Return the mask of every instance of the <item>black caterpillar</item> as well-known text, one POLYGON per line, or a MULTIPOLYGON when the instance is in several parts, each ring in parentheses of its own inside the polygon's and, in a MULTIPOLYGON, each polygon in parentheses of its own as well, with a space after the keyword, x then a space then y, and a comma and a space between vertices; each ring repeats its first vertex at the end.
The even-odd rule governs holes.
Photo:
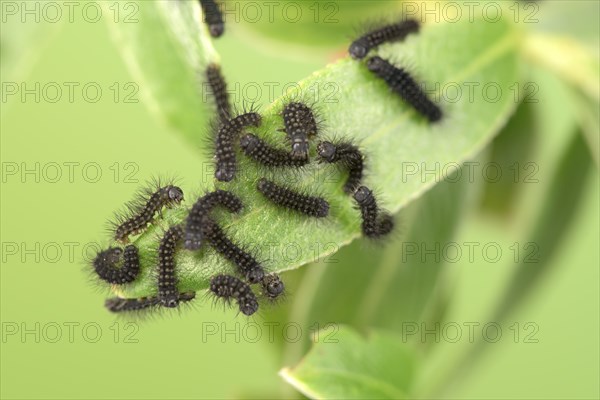
POLYGON ((259 126, 261 122, 261 115, 255 112, 248 112, 222 123, 218 129, 215 141, 215 151, 216 165, 215 178, 220 181, 229 182, 234 178, 237 168, 236 157, 234 147, 234 143, 240 134, 242 129, 248 126, 259 126))
POLYGON ((224 190, 215 190, 198 199, 190 211, 186 221, 184 247, 189 250, 195 250, 200 249, 203 237, 202 227, 208 219, 213 208, 218 205, 225 207, 229 211, 233 213, 238 213, 242 210, 243 205, 240 199, 232 193, 224 190))
POLYGON ((124 251, 120 248, 116 247, 112 247, 106 250, 99 252, 93 262, 94 270, 101 279, 112 284, 124 284, 134 281, 140 271, 140 266, 137 246, 132 245, 127 245, 124 251), (124 259, 122 267, 118 268, 115 266, 121 259, 122 254, 124 259))
POLYGON ((206 74, 206 78, 211 90, 213 97, 214 97, 218 115, 221 122, 228 121, 231 117, 231 109, 228 92, 227 91, 227 85, 219 66, 215 64, 211 64, 207 67, 206 74))
MULTIPOLYGON (((105 306, 109 311, 114 313, 138 311, 159 306, 162 304, 160 299, 156 296, 152 297, 144 297, 135 299, 115 298, 110 298, 105 301, 105 306)), ((195 298, 195 292, 178 293, 177 304, 190 301, 195 298)))
POLYGON ((283 282, 277 274, 270 274, 265 276, 261 282, 263 293, 268 299, 273 300, 277 298, 282 295, 285 289, 285 286, 283 282))
POLYGON ((399 95, 417 111, 424 116, 432 123, 441 119, 442 113, 439 107, 430 100, 411 76, 408 72, 401 68, 397 68, 387 61, 378 56, 374 56, 367 61, 367 65, 368 69, 385 82, 391 90, 399 95))
POLYGON ((252 256, 230 240, 225 234, 220 226, 215 222, 211 220, 207 220, 203 225, 202 233, 208 242, 216 251, 235 264, 239 269, 242 275, 244 275, 247 281, 252 284, 260 283, 263 279, 265 275, 262 265, 252 256))
POLYGON ((322 141, 317 146, 317 152, 321 161, 329 163, 338 163, 348 170, 349 176, 344 186, 344 191, 349 194, 354 192, 360 186, 361 180, 363 176, 364 158, 362 154, 356 146, 349 142, 338 142, 334 143, 327 141, 322 141))
POLYGON ((179 226, 173 226, 166 231, 160 242, 158 253, 158 297, 162 305, 170 308, 177 307, 179 303, 179 292, 177 289, 177 282, 175 268, 175 258, 176 249, 183 235, 183 229, 179 226))
POLYGON ((299 102, 290 102, 284 107, 282 115, 284 121, 285 129, 284 129, 291 144, 291 156, 296 159, 303 160, 308 160, 309 145, 308 141, 310 137, 317 134, 318 126, 312 111, 307 105, 299 102))
POLYGON ((308 158, 296 158, 286 151, 274 148, 258 137, 252 134, 247 134, 240 139, 240 147, 244 153, 255 161, 267 167, 300 167, 308 164, 308 158))
POLYGON ((214 0, 199 0, 203 11, 205 23, 207 24, 210 33, 212 37, 216 38, 221 36, 224 32, 225 27, 221 12, 218 6, 214 0))
POLYGON ((388 25, 371 30, 351 43, 349 50, 350 55, 356 59, 362 59, 374 48, 386 42, 397 41, 403 40, 411 33, 417 33, 420 28, 418 21, 411 19, 409 19, 401 22, 388 25))
POLYGON ((130 235, 134 235, 142 232, 153 219, 155 214, 161 211, 162 207, 171 207, 180 203, 184 198, 183 190, 178 187, 173 185, 167 185, 153 192, 147 189, 140 194, 139 199, 127 204, 128 211, 122 216, 117 216, 115 225, 114 236, 115 240, 126 243, 130 235))
POLYGON ((248 316, 254 314, 258 309, 259 305, 255 295, 252 291, 249 285, 233 276, 221 274, 213 277, 210 283, 210 290, 213 294, 229 303, 231 299, 235 299, 238 303, 240 312, 248 316))
POLYGON ((329 203, 323 198, 302 194, 263 178, 258 181, 257 187, 258 191, 262 193, 265 197, 277 205, 297 211, 306 215, 318 218, 322 218, 327 216, 329 212, 329 203))
POLYGON ((378 238, 386 235, 390 233, 394 226, 394 222, 392 216, 387 213, 381 211, 371 190, 364 186, 360 186, 356 191, 353 196, 360 209, 362 218, 362 230, 365 236, 372 238, 378 238))

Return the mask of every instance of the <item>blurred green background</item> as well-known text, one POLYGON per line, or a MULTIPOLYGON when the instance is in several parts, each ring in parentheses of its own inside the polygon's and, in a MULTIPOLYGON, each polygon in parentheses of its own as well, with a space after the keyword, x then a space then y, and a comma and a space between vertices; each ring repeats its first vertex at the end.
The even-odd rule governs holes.
MULTIPOLYGON (((142 320, 113 317, 101 306, 108 293, 94 289, 85 270, 84 247, 101 239, 104 222, 147 178, 161 173, 180 176, 183 187, 196 188, 201 164, 195 150, 151 114, 138 92, 126 103, 126 96, 136 84, 109 35, 110 15, 93 24, 76 16, 74 22, 41 23, 8 15, 3 0, 1 138, 2 177, 1 206, 1 398, 211 398, 300 397, 277 374, 282 367, 295 365, 307 350, 311 331, 328 323, 346 323, 367 331, 372 325, 401 334, 404 322, 456 324, 497 322, 503 330, 500 341, 482 346, 482 356, 460 364, 463 355, 480 348, 467 340, 416 341, 421 372, 415 386, 423 396, 441 398, 599 398, 599 344, 599 193, 597 164, 589 164, 578 203, 564 203, 546 196, 565 152, 580 128, 578 93, 555 73, 527 64, 528 79, 538 85, 537 103, 523 105, 510 125, 478 158, 481 162, 510 154, 506 166, 515 161, 537 165, 534 183, 522 183, 495 194, 480 178, 465 187, 442 183, 407 209, 402 231, 420 237, 412 221, 439 226, 437 240, 460 243, 472 242, 497 243, 504 253, 499 262, 489 262, 477 252, 473 261, 423 263, 419 271, 403 269, 403 235, 381 248, 358 241, 340 251, 331 261, 312 264, 283 275, 291 291, 284 305, 249 320, 211 307, 209 301, 197 301, 195 307, 179 314, 142 320), (549 261, 521 305, 499 321, 492 318, 518 264, 513 261, 512 244, 526 245, 530 228, 545 204, 556 200, 561 210, 576 207, 549 261), (356 288, 342 283, 350 275, 360 276, 370 265, 380 264, 382 270, 406 276, 402 295, 385 297, 386 308, 376 321, 369 309, 372 293, 359 297, 356 288), (33 93, 21 98, 21 89, 56 82, 63 90, 61 98, 53 104, 53 86, 37 102, 33 93), (290 322, 303 330, 298 342, 282 341, 281 326, 290 322), (80 88, 89 83, 103 90, 98 102, 87 101, 80 88), (256 341, 243 339, 253 335, 251 323, 262 328, 262 337, 256 341), (65 83, 79 83, 70 102, 65 83), (265 323, 278 323, 270 340, 265 323), (19 88, 18 95, 6 95, 15 83, 19 88), (450 384, 443 379, 457 372, 450 384)), ((230 85, 257 82, 294 83, 343 54, 355 24, 395 2, 382 2, 377 8, 362 2, 339 2, 342 24, 327 26, 317 37, 300 25, 229 23, 226 36, 214 42, 230 85)), ((532 28, 575 37, 591 49, 598 46, 598 2, 540 2, 539 24, 532 28), (565 24, 565 9, 586 20, 565 24)), ((266 90, 259 102, 269 102, 266 90)), ((436 240, 421 234, 423 241, 436 240)))

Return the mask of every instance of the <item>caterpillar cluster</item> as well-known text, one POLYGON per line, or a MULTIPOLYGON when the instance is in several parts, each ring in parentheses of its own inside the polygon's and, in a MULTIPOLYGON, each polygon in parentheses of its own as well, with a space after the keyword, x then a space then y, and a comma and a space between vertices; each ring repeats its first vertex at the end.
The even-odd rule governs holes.
MULTIPOLYGON (((240 214, 244 208, 242 200, 232 192, 220 188, 199 197, 189 209, 184 224, 170 226, 160 238, 155 267, 156 295, 138 298, 112 298, 105 301, 105 308, 114 313, 138 311, 160 307, 175 308, 194 299, 197 293, 181 289, 178 278, 177 251, 197 252, 206 246, 235 266, 235 275, 219 274, 211 277, 208 293, 228 305, 235 303, 242 314, 249 316, 257 312, 261 300, 274 301, 284 295, 285 286, 279 275, 272 273, 242 244, 233 240, 212 214, 219 207, 233 214, 240 214), (255 294, 253 285, 260 287, 255 294)), ((280 114, 282 126, 279 130, 285 132, 289 150, 272 145, 247 129, 261 126, 262 117, 255 109, 232 115, 226 83, 219 65, 210 64, 204 73, 216 105, 218 118, 213 130, 215 169, 214 178, 221 182, 233 182, 239 169, 236 154, 238 150, 254 162, 266 168, 303 168, 311 163, 311 141, 320 133, 321 125, 317 113, 308 105, 301 101, 287 101, 280 114)), ((351 140, 320 140, 313 150, 318 163, 337 165, 348 175, 341 189, 353 199, 361 217, 361 229, 365 237, 377 239, 388 235, 394 228, 393 216, 380 207, 372 190, 362 184, 367 160, 358 145, 351 140)), ((164 207, 180 206, 184 199, 183 190, 172 184, 154 186, 142 192, 134 202, 128 203, 126 212, 118 216, 112 226, 111 238, 118 243, 127 244, 130 236, 140 234, 153 223, 164 207)), ((416 110, 432 122, 438 121, 443 113, 421 90, 418 84, 406 71, 375 55, 366 60, 366 68, 381 79, 416 110)), ((260 176, 254 188, 269 202, 278 207, 312 218, 326 218, 330 212, 330 202, 324 198, 260 176)), ((113 246, 99 252, 92 263, 96 275, 102 280, 112 285, 123 285, 133 282, 140 274, 140 260, 137 246, 130 244, 123 247, 113 246)), ((419 32, 420 27, 417 21, 407 20, 397 23, 378 27, 366 33, 351 43, 349 51, 352 58, 361 60, 383 43, 403 40, 410 34, 419 32)), ((219 37, 224 31, 223 18, 215 1, 199 0, 212 37, 219 37)))
MULTIPOLYGON (((183 302, 188 302, 195 298, 195 292, 179 292, 177 276, 176 253, 180 247, 194 251, 199 249, 204 241, 216 251, 238 267, 239 272, 248 283, 234 277, 215 279, 215 284, 225 285, 228 289, 213 292, 220 297, 229 299, 234 297, 240 304, 240 310, 246 315, 252 315, 258 308, 258 302, 248 284, 259 284, 266 299, 273 300, 283 294, 284 285, 277 274, 266 274, 262 265, 248 252, 228 238, 222 229, 212 218, 211 212, 215 207, 220 206, 233 213, 241 212, 243 205, 240 199, 232 193, 224 190, 216 190, 198 198, 189 211, 185 226, 176 225, 169 227, 161 238, 158 249, 156 283, 158 295, 134 299, 112 298, 107 300, 105 305, 108 310, 115 313, 137 311, 160 307, 174 308, 183 302), (255 299, 249 303, 243 299, 255 299), (246 295, 241 297, 242 289, 246 295)), ((97 276, 108 283, 120 285, 133 282, 140 273, 140 263, 137 246, 130 244, 124 250, 119 247, 111 247, 98 253, 92 263, 97 276)), ((161 188, 151 195, 145 204, 156 204, 157 194, 169 193, 173 189, 171 185, 166 188, 161 188)), ((132 215, 131 219, 138 220, 146 217, 147 211, 144 207, 138 215, 132 215)), ((184 192, 177 188, 182 197, 184 192)))

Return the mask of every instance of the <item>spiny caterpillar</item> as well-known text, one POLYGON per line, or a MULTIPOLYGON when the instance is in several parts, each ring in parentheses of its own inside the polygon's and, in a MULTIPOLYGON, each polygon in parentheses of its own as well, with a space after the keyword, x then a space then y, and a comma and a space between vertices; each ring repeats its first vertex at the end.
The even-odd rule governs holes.
MULTIPOLYGON (((162 302, 156 295, 152 297, 146 297, 130 299, 116 297, 107 299, 105 302, 105 306, 109 311, 114 313, 125 312, 139 311, 150 308, 161 306, 162 302)), ((177 299, 177 303, 189 302, 195 298, 195 292, 185 292, 183 293, 179 293, 177 299)))
POLYGON ((327 141, 322 141, 317 146, 317 152, 321 161, 329 163, 338 163, 348 170, 349 176, 344 186, 345 193, 353 193, 360 184, 363 174, 363 170, 364 158, 362 154, 356 146, 349 142, 338 141, 334 143, 327 141))
POLYGON ((134 281, 138 275, 140 270, 140 266, 137 247, 133 245, 127 245, 124 251, 120 248, 116 247, 109 248, 98 253, 93 262, 93 266, 100 279, 112 284, 124 284, 134 281), (123 254, 123 265, 119 268, 115 266, 120 260, 123 254))
POLYGON ((371 30, 351 43, 349 50, 350 55, 355 59, 362 59, 374 48, 386 42, 399 41, 403 40, 411 33, 417 33, 420 28, 418 21, 412 19, 408 19, 404 21, 384 26, 371 30))
POLYGON ((215 38, 220 37, 224 32, 224 23, 221 12, 218 6, 214 0, 199 0, 203 11, 205 21, 209 29, 211 36, 215 38))
POLYGON ((274 300, 283 294, 285 287, 283 282, 277 274, 269 274, 265 275, 261 282, 261 285, 263 290, 263 294, 270 300, 274 300))
POLYGON ((210 213, 215 206, 219 205, 224 207, 229 211, 233 213, 238 213, 242 210, 243 205, 240 199, 232 193, 224 190, 215 190, 199 198, 193 206, 189 213, 186 221, 184 247, 189 250, 195 250, 200 249, 203 237, 202 227, 209 217, 210 213))
POLYGON ((303 160, 308 159, 309 144, 308 141, 309 137, 316 135, 318 129, 316 121, 312 111, 308 106, 300 102, 290 102, 284 107, 282 115, 284 121, 285 129, 284 129, 291 144, 291 154, 292 158, 303 160))
POLYGON ((259 126, 261 122, 261 115, 255 112, 247 112, 222 123, 218 129, 215 140, 215 151, 216 165, 215 178, 220 181, 229 182, 234 178, 237 168, 236 157, 234 147, 234 143, 240 134, 242 129, 249 126, 259 126))
POLYGON ((323 198, 302 194, 268 180, 262 177, 258 182, 257 187, 258 191, 262 193, 265 197, 277 205, 297 211, 306 215, 318 218, 322 218, 327 216, 329 212, 329 203, 323 198))
POLYGON ((374 238, 378 238, 387 235, 392 231, 394 225, 393 218, 387 213, 381 211, 371 190, 364 186, 360 186, 355 192, 353 196, 360 209, 362 218, 362 231, 367 237, 374 238))
POLYGON ((391 90, 399 95, 417 111, 427 118, 431 123, 441 119, 442 113, 439 107, 430 100, 411 76, 404 69, 395 67, 394 65, 378 56, 374 56, 367 61, 367 65, 368 69, 385 82, 391 90))
POLYGON ((237 266, 248 282, 252 284, 260 283, 264 277, 264 270, 262 266, 254 257, 234 243, 227 237, 220 226, 215 222, 211 220, 207 220, 203 225, 202 232, 207 241, 215 250, 237 266))
POLYGON ((222 74, 219 66, 215 64, 211 64, 207 67, 206 74, 206 78, 215 101, 216 106, 220 121, 226 121, 230 119, 231 115, 231 108, 228 95, 226 82, 222 74))
POLYGON ((170 308, 177 307, 179 302, 179 292, 177 289, 177 282, 175 270, 175 257, 176 249, 183 235, 183 229, 177 225, 171 227, 166 231, 161 240, 158 251, 158 297, 162 305, 170 308))
POLYGON ((180 203, 184 198, 183 190, 178 187, 173 185, 166 185, 153 192, 149 189, 144 189, 140 194, 140 198, 129 203, 126 206, 128 210, 122 215, 117 215, 114 230, 114 239, 123 243, 127 243, 130 235, 134 235, 142 232, 153 219, 155 214, 161 211, 162 207, 171 207, 180 203))
POLYGON ((248 284, 233 276, 223 274, 212 277, 210 284, 210 290, 213 294, 229 303, 231 299, 235 299, 238 303, 240 312, 248 316, 254 314, 258 309, 259 305, 255 295, 248 284))
POLYGON ((240 147, 245 154, 257 162, 267 167, 300 167, 306 165, 308 162, 308 158, 301 159, 292 157, 291 154, 286 151, 274 148, 258 137, 252 134, 245 134, 240 140, 240 147))

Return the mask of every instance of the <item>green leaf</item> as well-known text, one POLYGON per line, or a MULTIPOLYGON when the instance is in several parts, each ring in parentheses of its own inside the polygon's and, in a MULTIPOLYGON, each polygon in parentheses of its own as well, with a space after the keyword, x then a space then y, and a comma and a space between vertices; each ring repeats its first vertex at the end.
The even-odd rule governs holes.
POLYGON ((337 48, 341 51, 346 51, 348 44, 349 37, 357 32, 360 25, 355 22, 371 20, 377 21, 395 11, 400 15, 401 2, 345 1, 309 2, 300 2, 292 0, 284 0, 257 8, 255 4, 244 5, 240 2, 224 8, 235 12, 237 16, 242 16, 240 24, 234 24, 233 18, 228 19, 228 28, 241 36, 249 45, 267 52, 277 51, 281 57, 321 58, 331 54, 331 50, 337 48), (253 12, 258 8, 260 12, 253 12), (260 16, 254 19, 254 15, 260 16))
MULTIPOLYGON (((206 90, 202 90, 205 68, 210 63, 219 63, 219 58, 213 47, 207 30, 202 21, 201 9, 198 1, 138 1, 129 3, 136 12, 130 16, 134 21, 120 21, 116 23, 106 18, 112 36, 132 76, 139 84, 142 97, 148 107, 159 119, 182 134, 192 143, 198 146, 202 145, 200 130, 212 119, 215 108, 204 100, 206 90)), ((106 15, 112 15, 112 2, 100 2, 106 15)))
POLYGON ((573 92, 573 99, 575 104, 576 112, 583 135, 597 167, 600 167, 600 102, 595 101, 591 98, 584 95, 578 91, 573 92))
MULTIPOLYGON (((333 321, 359 329, 374 327, 392 330, 402 329, 402 324, 407 321, 418 321, 437 318, 444 309, 438 303, 445 292, 444 281, 440 282, 446 265, 445 261, 429 255, 423 263, 420 254, 408 253, 419 248, 435 249, 436 245, 449 243, 463 214, 466 195, 475 185, 462 175, 462 179, 442 182, 405 209, 397 219, 402 233, 386 244, 384 250, 379 246, 366 246, 364 242, 357 241, 316 265, 309 267, 300 284, 293 292, 295 297, 302 300, 291 303, 281 314, 281 323, 293 323, 302 326, 325 326, 333 321)), ((285 363, 294 363, 305 353, 310 343, 306 340, 282 343, 285 348, 283 355, 285 363)))
MULTIPOLYGON (((540 213, 534 224, 526 242, 535 244, 536 252, 528 255, 522 254, 519 262, 497 304, 486 320, 501 323, 507 320, 524 302, 534 294, 541 283, 551 272, 553 267, 557 266, 553 259, 565 238, 585 193, 589 180, 589 174, 592 169, 593 163, 582 134, 573 131, 570 141, 562 153, 549 188, 548 187, 540 213)), ((437 396, 439 391, 462 378, 470 369, 478 366, 477 362, 487 349, 491 349, 491 343, 479 337, 458 360, 453 361, 452 365, 435 386, 429 385, 427 396, 437 396)))
POLYGON ((526 36, 523 48, 524 55, 532 62, 540 65, 554 72, 566 81, 580 90, 586 95, 598 103, 600 100, 600 59, 591 50, 580 43, 568 37, 557 36, 541 34, 531 34, 526 36))
POLYGON ((295 368, 283 368, 279 374, 289 383, 306 396, 310 398, 329 399, 337 398, 354 399, 399 399, 408 397, 416 370, 416 360, 411 350, 396 335, 380 332, 373 332, 365 339, 354 331, 344 326, 336 325, 319 332, 313 348, 303 360, 295 368))
POLYGON ((506 172, 496 179, 486 181, 482 200, 482 207, 487 211, 499 214, 499 216, 507 217, 513 212, 519 191, 522 187, 522 182, 515 178, 515 173, 510 173, 533 164, 527 160, 532 154, 537 139, 533 108, 532 104, 523 101, 509 122, 491 144, 491 163, 495 163, 501 171, 506 172))
POLYGON ((598 48, 599 40, 598 31, 600 24, 598 17, 599 7, 598 2, 586 1, 549 1, 545 2, 524 2, 519 16, 521 20, 529 24, 529 27, 536 32, 557 34, 574 38, 581 42, 587 43, 598 55, 598 48))
MULTIPOLYGON (((310 313, 304 320, 324 324, 330 321, 345 323, 359 328, 374 325, 386 328, 396 327, 403 321, 419 319, 435 287, 444 262, 430 255, 423 263, 420 255, 406 253, 418 247, 432 249, 438 244, 451 241, 456 226, 461 216, 465 196, 469 189, 468 180, 464 176, 460 181, 440 183, 404 210, 397 219, 402 234, 390 242, 386 242, 384 250, 378 246, 367 246, 362 242, 353 243, 325 261, 325 265, 313 267, 324 269, 316 283, 307 286, 307 290, 317 292, 309 295, 299 291, 295 295, 313 301, 310 313)), ((298 322, 298 316, 291 312, 289 321, 298 322)), ((299 307, 305 307, 309 300, 305 300, 299 307)))
MULTIPOLYGON (((347 58, 315 73, 300 83, 298 91, 290 94, 291 98, 302 98, 313 104, 326 127, 321 136, 333 135, 351 138, 359 142, 368 158, 368 174, 365 185, 382 191, 381 200, 391 212, 396 212, 420 196, 460 164, 486 146, 513 112, 515 105, 509 87, 519 80, 517 51, 520 35, 509 21, 490 24, 482 20, 438 24, 424 27, 417 40, 382 47, 381 54, 394 58, 398 64, 411 66, 419 80, 426 82, 432 87, 434 82, 440 83, 437 95, 448 84, 478 83, 480 88, 492 82, 505 94, 495 101, 484 98, 485 92, 476 90, 472 97, 464 93, 456 102, 441 100, 446 117, 441 123, 430 125, 396 96, 389 92, 384 83, 374 78, 363 64, 347 58), (310 97, 315 93, 311 88, 322 90, 326 84, 334 84, 339 89, 334 99, 327 96, 310 97), (415 171, 402 171, 407 166, 415 171)), ((322 193, 331 203, 331 215, 324 221, 317 221, 276 208, 256 192, 255 185, 260 176, 272 176, 245 159, 239 178, 230 184, 218 184, 223 188, 231 190, 241 197, 247 206, 240 216, 216 216, 233 240, 248 245, 270 271, 283 271, 292 269, 336 251, 360 235, 360 217, 351 200, 341 190, 345 176, 330 166, 314 163, 302 171, 276 172, 274 179, 309 191, 322 193)), ((154 268, 158 235, 170 224, 184 222, 187 208, 194 200, 187 191, 189 204, 166 212, 163 220, 135 240, 141 252, 142 266, 141 279, 118 290, 127 297, 156 293, 156 285, 151 273, 154 268)), ((210 250, 205 249, 196 253, 180 251, 177 256, 180 290, 199 290, 207 287, 209 278, 217 273, 234 271, 233 266, 210 250)), ((251 130, 273 143, 282 143, 280 112, 286 99, 280 99, 262 112, 263 122, 260 128, 251 130)), ((210 178, 201 189, 209 189, 214 185, 210 171, 198 171, 210 178)), ((188 103, 180 112, 197 113, 188 103)))
POLYGON ((581 132, 584 136, 597 166, 600 165, 600 135, 598 119, 600 106, 600 61, 597 48, 589 47, 569 37, 555 36, 544 34, 534 34, 528 36, 524 47, 524 54, 531 61, 551 70, 572 87, 577 116, 582 127, 581 132))
POLYGON ((570 225, 586 188, 587 178, 592 166, 592 160, 582 135, 578 133, 574 135, 572 139, 562 156, 549 189, 545 197, 546 199, 538 219, 529 238, 528 243, 535 243, 539 251, 537 260, 532 261, 525 258, 521 260, 496 311, 493 315, 493 321, 503 321, 516 306, 521 304, 523 299, 533 292, 534 287, 548 272, 549 266, 553 265, 551 261, 570 225))
POLYGON ((428 318, 437 296, 445 289, 444 272, 450 266, 439 254, 444 250, 436 250, 435 256, 426 253, 433 249, 442 248, 451 243, 465 211, 467 194, 480 185, 470 181, 465 167, 438 185, 424 196, 416 205, 412 219, 412 223, 401 245, 387 248, 379 271, 369 279, 368 290, 363 303, 359 309, 360 317, 376 326, 401 330, 405 321, 418 321, 428 318))

